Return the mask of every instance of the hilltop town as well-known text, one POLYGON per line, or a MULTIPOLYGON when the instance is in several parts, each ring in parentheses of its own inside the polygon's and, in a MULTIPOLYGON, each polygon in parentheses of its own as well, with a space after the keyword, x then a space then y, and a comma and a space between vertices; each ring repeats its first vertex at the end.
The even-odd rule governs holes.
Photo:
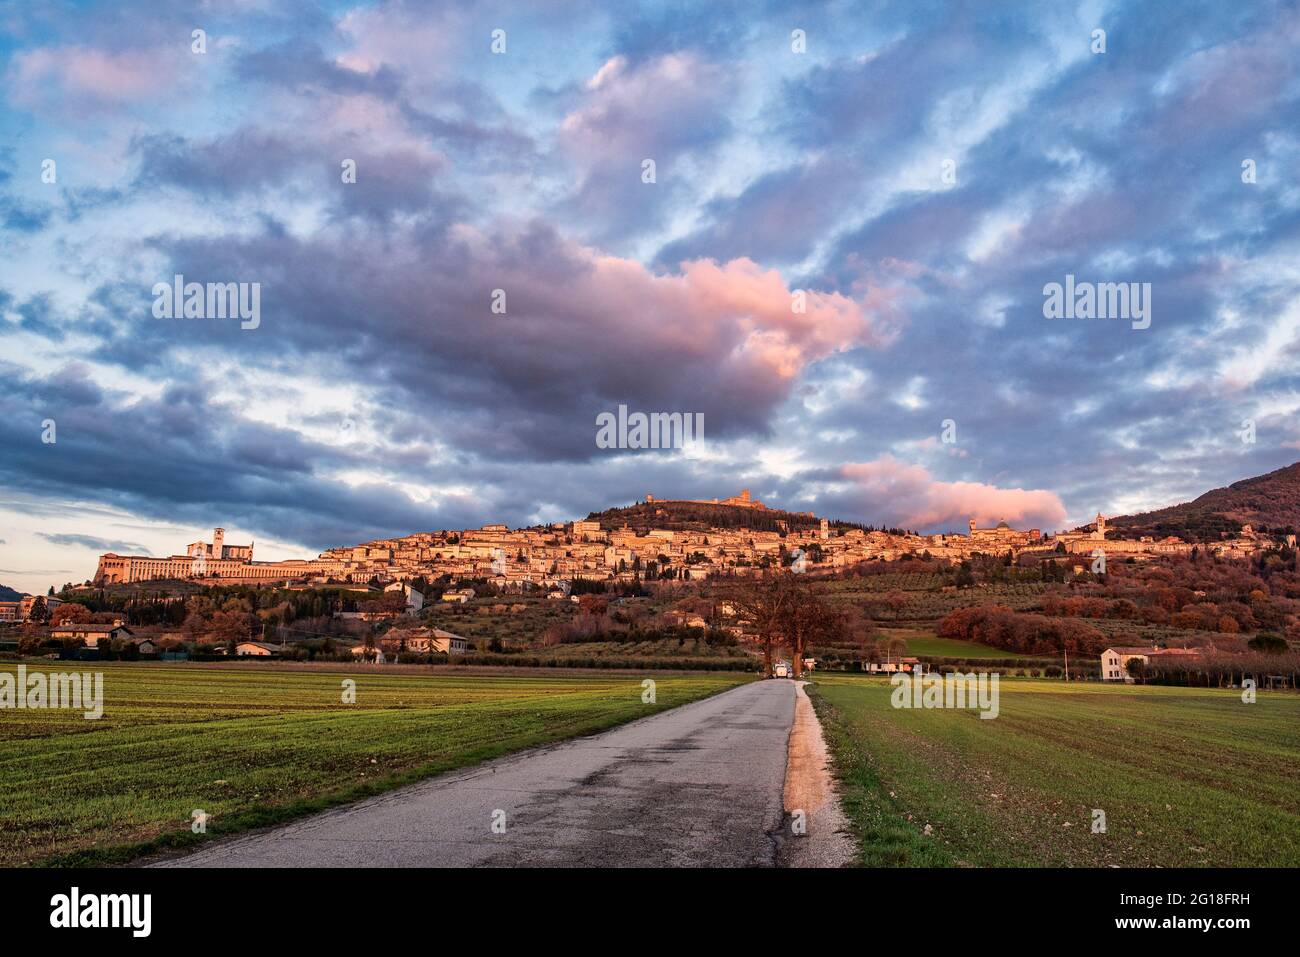
MULTIPOLYGON (((1104 515, 1083 529, 1046 535, 1039 529, 1014 530, 1004 521, 982 529, 972 517, 965 534, 920 534, 897 529, 875 529, 817 518, 812 512, 782 512, 750 497, 749 489, 723 500, 659 501, 650 493, 635 509, 616 509, 582 520, 516 529, 492 523, 476 529, 426 532, 325 550, 316 559, 269 562, 253 561, 253 545, 226 544, 223 529, 215 528, 212 541, 191 543, 184 554, 164 558, 102 554, 93 581, 97 585, 176 579, 237 584, 270 584, 299 581, 364 583, 375 579, 398 581, 441 578, 485 580, 505 589, 551 588, 578 580, 620 582, 663 580, 703 580, 716 577, 751 575, 770 567, 792 566, 801 571, 844 569, 865 561, 920 557, 961 562, 977 555, 1004 556, 1062 553, 1088 560, 1102 554, 1136 558, 1188 554, 1197 545, 1174 536, 1119 538, 1109 536, 1104 515), (682 521, 682 512, 703 506, 711 516, 726 515, 726 521, 682 521)), ((1247 557, 1274 543, 1247 525, 1236 535, 1200 547, 1222 557, 1247 557)))

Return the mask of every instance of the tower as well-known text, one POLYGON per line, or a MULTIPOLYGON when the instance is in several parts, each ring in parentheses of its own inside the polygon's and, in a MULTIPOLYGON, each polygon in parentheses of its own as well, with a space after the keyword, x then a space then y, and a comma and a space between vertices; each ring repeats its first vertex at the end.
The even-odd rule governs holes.
POLYGON ((975 533, 976 529, 976 520, 973 516, 969 521, 969 526, 970 536, 973 537, 975 533))
POLYGON ((824 540, 829 539, 829 524, 828 519, 822 518, 820 521, 820 538, 824 540))
POLYGON ((1104 539, 1106 532, 1106 518, 1099 512, 1096 517, 1096 530, 1095 537, 1098 539, 1104 539))
POLYGON ((213 559, 219 559, 223 558, 224 538, 224 529, 219 527, 214 529, 212 555, 213 559))

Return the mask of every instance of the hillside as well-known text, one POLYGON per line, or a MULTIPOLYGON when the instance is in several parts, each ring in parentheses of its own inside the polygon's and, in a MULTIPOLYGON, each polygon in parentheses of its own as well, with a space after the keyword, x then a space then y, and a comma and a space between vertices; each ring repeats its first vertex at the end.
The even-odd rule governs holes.
MULTIPOLYGON (((774 509, 757 509, 731 505, 685 501, 656 501, 589 513, 587 521, 600 521, 603 529, 611 530, 627 526, 634 530, 654 528, 681 531, 705 531, 711 528, 731 529, 740 528, 779 532, 783 522, 788 530, 817 528, 820 518, 804 513, 797 513, 774 509)), ((831 529, 869 528, 855 523, 831 521, 831 529)))
POLYGON ((1300 462, 1263 475, 1247 479, 1205 493, 1192 501, 1149 512, 1109 519, 1108 526, 1134 533, 1158 536, 1176 535, 1186 540, 1211 541, 1239 532, 1243 524, 1250 524, 1258 531, 1267 531, 1279 534, 1294 533, 1300 526, 1300 462))
POLYGON ((3 585, 0 585, 0 601, 18 601, 23 597, 23 593, 3 585))

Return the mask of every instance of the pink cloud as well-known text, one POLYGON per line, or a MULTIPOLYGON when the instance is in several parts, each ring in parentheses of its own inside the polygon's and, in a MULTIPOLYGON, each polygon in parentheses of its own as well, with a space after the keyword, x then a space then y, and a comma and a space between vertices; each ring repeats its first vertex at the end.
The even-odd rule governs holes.
POLYGON ((48 106, 58 97, 65 97, 78 105, 123 103, 153 95, 175 84, 175 71, 165 62, 170 58, 156 50, 146 49, 112 52, 79 45, 43 47, 16 54, 9 70, 8 83, 13 101, 27 107, 48 106))
POLYGON ((1066 519, 1066 510, 1058 495, 1048 491, 998 487, 976 482, 946 482, 935 479, 925 468, 886 456, 871 462, 845 464, 839 472, 855 486, 849 494, 860 502, 862 514, 884 514, 892 524, 920 530, 962 528, 972 516, 980 526, 990 526, 1002 520, 1017 528, 1037 527, 1050 530, 1060 527, 1066 519))
POLYGON ((700 136, 700 129, 716 126, 732 85, 730 78, 720 68, 692 53, 671 53, 632 67, 622 55, 608 60, 587 83, 583 104, 565 116, 560 126, 560 142, 581 162, 592 162, 598 157, 637 158, 654 157, 662 161, 700 136))
MULTIPOLYGON (((784 396, 792 380, 810 364, 844 349, 885 345, 892 335, 881 317, 888 309, 887 295, 873 290, 856 299, 834 292, 804 291, 803 312, 793 311, 793 293, 775 269, 764 269, 746 257, 720 264, 712 260, 685 261, 675 273, 654 273, 634 259, 601 255, 583 246, 564 245, 571 272, 559 283, 553 275, 531 271, 504 284, 527 291, 523 298, 557 323, 545 331, 549 338, 567 326, 575 340, 609 342, 620 355, 631 360, 632 369, 617 360, 610 364, 624 390, 644 378, 696 383, 690 390, 721 388, 729 382, 741 386, 764 404, 784 396)), ((484 271, 504 280, 498 266, 484 271)), ((587 368, 586 376, 603 372, 587 368)))
POLYGON ((486 34, 469 39, 465 36, 468 14, 454 9, 429 10, 425 6, 396 2, 363 7, 346 12, 338 22, 339 33, 350 41, 351 46, 336 59, 340 66, 360 73, 371 73, 385 66, 401 71, 407 81, 420 90, 435 89, 454 65, 456 56, 476 41, 485 49, 489 38, 486 34))

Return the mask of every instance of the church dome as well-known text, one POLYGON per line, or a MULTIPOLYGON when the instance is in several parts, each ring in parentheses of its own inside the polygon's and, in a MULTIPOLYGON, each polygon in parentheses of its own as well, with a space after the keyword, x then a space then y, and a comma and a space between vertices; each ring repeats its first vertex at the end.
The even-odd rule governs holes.
POLYGON ((1005 529, 1009 530, 1010 526, 1004 521, 1000 521, 995 528, 999 530, 1005 529))

